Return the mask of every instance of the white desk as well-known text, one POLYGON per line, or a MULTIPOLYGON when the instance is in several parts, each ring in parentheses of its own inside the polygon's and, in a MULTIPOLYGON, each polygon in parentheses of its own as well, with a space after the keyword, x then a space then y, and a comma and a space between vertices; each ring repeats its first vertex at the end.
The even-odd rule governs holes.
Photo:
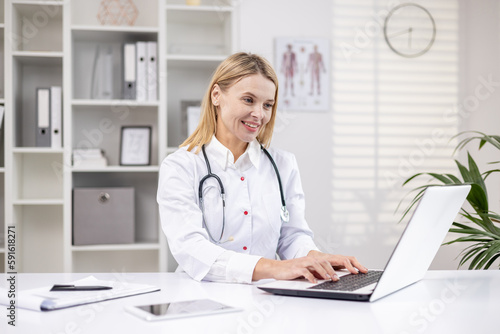
MULTIPOLYGON (((373 303, 328 300, 307 298, 274 296, 257 289, 256 285, 226 284, 204 282, 199 284, 182 274, 165 273, 117 274, 95 274, 96 278, 151 284, 161 287, 161 291, 152 293, 50 312, 39 312, 17 309, 16 328, 7 325, 6 310, 2 305, 0 333, 52 334, 101 333, 149 333, 288 333, 392 333, 498 333, 498 316, 500 309, 500 271, 491 271, 429 271, 424 280, 373 303), (209 298, 242 308, 244 312, 157 322, 146 322, 123 311, 124 306, 193 299, 209 298)), ((26 289, 67 282, 88 276, 88 274, 18 274, 18 291, 26 289)), ((1 274, 0 286, 5 287, 7 275, 1 274)))

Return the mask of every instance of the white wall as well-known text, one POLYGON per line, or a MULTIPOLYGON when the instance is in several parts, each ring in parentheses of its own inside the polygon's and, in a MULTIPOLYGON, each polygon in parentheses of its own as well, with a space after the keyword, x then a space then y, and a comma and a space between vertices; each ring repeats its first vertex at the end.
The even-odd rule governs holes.
MULTIPOLYGON (((331 147, 332 143, 332 112, 319 112, 309 113, 292 111, 283 113, 278 117, 273 138, 273 146, 287 150, 295 154, 299 165, 304 190, 306 197, 306 217, 316 236, 327 232, 326 226, 331 223, 330 213, 332 205, 332 192, 329 186, 332 175, 331 147)), ((322 37, 331 38, 331 0, 308 0, 307 2, 298 0, 242 0, 240 7, 240 51, 246 51, 262 55, 275 64, 273 43, 275 37, 322 37)))
MULTIPOLYGON (((461 50, 460 55, 461 60, 460 67, 460 90, 459 103, 465 106, 462 112, 460 131, 480 131, 487 134, 500 135, 500 13, 500 2, 496 0, 484 0, 474 1, 460 0, 461 11, 460 15, 462 20, 460 35, 461 50), (486 86, 484 82, 491 82, 486 86)), ((500 150, 486 146, 478 152, 477 148, 478 142, 466 147, 478 164, 480 170, 484 171, 500 167, 499 165, 489 165, 488 162, 500 161, 500 150)), ((489 177, 486 183, 488 191, 490 210, 496 212, 500 212, 500 177, 497 173, 489 177)), ((450 263, 465 246, 463 244, 450 247, 442 247, 433 266, 441 268, 448 268, 450 263)), ((466 149, 462 153, 461 160, 466 161, 466 149)))
MULTIPOLYGON (((463 60, 461 66, 461 94, 460 101, 464 102, 472 96, 476 96, 478 101, 477 108, 468 108, 471 110, 464 110, 464 121, 462 125, 462 131, 475 130, 490 134, 500 135, 500 8, 500 2, 496 0, 467 1, 461 0, 462 14, 465 19, 462 31, 462 48, 461 55, 463 60), (488 96, 476 93, 478 87, 484 86, 484 80, 493 82, 487 88, 493 92, 488 96)), ((500 151, 486 147, 480 151, 470 147, 471 154, 482 164, 484 170, 491 169, 496 166, 486 165, 487 162, 500 161, 500 151)), ((492 176, 488 183, 491 209, 497 212, 500 211, 500 177, 492 176)), ((484 87, 479 93, 486 93, 484 87)))
MULTIPOLYGON (((500 73, 499 2, 495 0, 466 1, 460 0, 461 10, 460 96, 459 101, 463 101, 474 92, 482 77, 486 79, 491 75, 494 82, 499 82, 492 94, 486 99, 482 99, 477 108, 463 115, 461 127, 463 131, 469 129, 483 131, 490 134, 499 134, 500 115, 500 73)), ((306 218, 317 236, 325 237, 332 230, 328 228, 333 222, 330 214, 332 210, 332 195, 329 186, 332 175, 332 111, 323 113, 285 112, 277 122, 273 145, 293 152, 296 156, 300 167, 303 185, 306 196, 306 218)), ((241 0, 240 5, 241 17, 239 33, 240 50, 259 54, 264 56, 275 64, 273 44, 275 37, 331 37, 332 1, 328 0, 241 0)), ((338 252, 357 256, 360 261, 371 259, 366 265, 379 267, 384 264, 388 257, 387 250, 368 249, 362 246, 334 245, 338 252)), ((431 269, 456 269, 458 264, 457 256, 464 245, 441 247, 431 269)), ((498 211, 500 206, 499 178, 491 178, 489 193, 492 203, 491 209, 498 211)), ((479 159, 483 170, 490 167, 485 165, 486 161, 500 160, 498 151, 482 149, 479 159)), ((400 217, 395 215, 395 224, 400 217)), ((338 240, 337 236, 332 236, 332 240, 338 240)))

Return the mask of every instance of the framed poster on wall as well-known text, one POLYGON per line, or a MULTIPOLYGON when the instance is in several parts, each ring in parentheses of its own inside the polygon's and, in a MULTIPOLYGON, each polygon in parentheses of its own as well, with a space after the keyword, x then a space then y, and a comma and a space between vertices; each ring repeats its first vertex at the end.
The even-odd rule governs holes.
POLYGON ((330 103, 330 57, 329 40, 326 38, 307 38, 281 37, 275 39, 275 64, 280 86, 279 97, 279 102, 280 108, 287 110, 308 111, 328 111, 330 103))

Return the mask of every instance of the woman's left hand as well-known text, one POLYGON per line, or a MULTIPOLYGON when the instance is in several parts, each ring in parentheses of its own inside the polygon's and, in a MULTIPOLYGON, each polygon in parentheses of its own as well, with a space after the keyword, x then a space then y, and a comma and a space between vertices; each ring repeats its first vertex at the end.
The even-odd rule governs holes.
POLYGON ((324 261, 328 261, 332 266, 334 270, 343 269, 347 269, 350 273, 354 274, 358 274, 358 272, 367 273, 368 269, 361 265, 356 258, 352 256, 336 255, 324 253, 315 250, 311 250, 307 256, 312 257, 318 260, 324 261))

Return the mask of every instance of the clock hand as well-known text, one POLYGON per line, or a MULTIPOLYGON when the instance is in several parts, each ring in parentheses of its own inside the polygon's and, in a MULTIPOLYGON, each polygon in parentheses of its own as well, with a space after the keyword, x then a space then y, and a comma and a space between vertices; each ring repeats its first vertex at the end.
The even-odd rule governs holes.
POLYGON ((391 34, 389 35, 387 36, 390 38, 405 34, 405 33, 409 32, 409 29, 405 29, 391 34))
POLYGON ((413 28, 411 26, 408 30, 409 35, 408 40, 408 48, 411 49, 412 33, 413 28))

